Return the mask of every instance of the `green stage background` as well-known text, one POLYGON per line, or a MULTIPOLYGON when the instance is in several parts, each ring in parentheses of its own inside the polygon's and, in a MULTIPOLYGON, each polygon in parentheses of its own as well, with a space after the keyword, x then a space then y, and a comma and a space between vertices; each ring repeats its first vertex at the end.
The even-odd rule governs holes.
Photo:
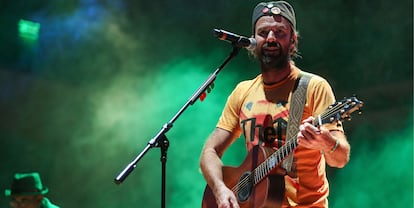
MULTIPOLYGON (((259 1, 236 0, 222 1, 183 0, 179 1, 85 0, 52 1, 40 0, 2 0, 0 4, 0 190, 8 189, 14 172, 39 171, 50 190, 48 196, 61 207, 161 207, 161 173, 160 150, 156 148, 150 149, 127 179, 119 186, 113 182, 116 175, 144 149, 150 139, 174 116, 206 78, 221 64, 232 49, 231 45, 213 37, 211 29, 218 28, 247 36, 251 35, 251 10, 259 1), (22 36, 18 29, 19 20, 27 20, 38 24, 31 37, 22 36)), ((356 116, 344 125, 352 147, 350 163, 343 169, 327 169, 331 184, 330 205, 335 208, 364 207, 413 207, 413 1, 322 0, 308 1, 290 1, 296 9, 297 25, 300 33, 299 46, 302 58, 295 60, 300 68, 322 75, 329 80, 338 99, 356 94, 365 104, 362 116, 356 116)), ((170 208, 190 208, 199 207, 205 183, 198 167, 199 154, 206 137, 213 129, 227 96, 238 81, 254 77, 259 71, 257 64, 243 49, 219 74, 212 91, 203 102, 197 101, 180 116, 166 135, 170 142, 168 153, 166 191, 166 205, 170 208)), ((242 143, 236 142, 224 157, 227 165, 238 165, 244 156, 242 143)), ((0 196, 0 207, 8 207, 8 197, 0 196)))

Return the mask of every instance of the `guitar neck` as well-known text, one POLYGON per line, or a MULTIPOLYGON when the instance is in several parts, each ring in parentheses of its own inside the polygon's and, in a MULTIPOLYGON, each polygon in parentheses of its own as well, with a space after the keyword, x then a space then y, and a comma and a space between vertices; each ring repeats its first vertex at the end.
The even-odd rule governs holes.
POLYGON ((289 140, 288 140, 285 145, 284 145, 276 151, 269 156, 266 160, 254 169, 252 173, 254 177, 254 184, 258 183, 269 174, 271 170, 272 170, 284 159, 297 148, 298 144, 297 142, 297 138, 293 138, 289 140))
MULTIPOLYGON (((287 140, 286 144, 273 153, 262 163, 253 170, 254 181, 254 185, 258 183, 264 178, 283 160, 291 153, 296 149, 298 145, 297 139, 296 137, 287 140)), ((316 127, 317 127, 323 124, 322 118, 326 117, 325 113, 322 114, 318 116, 312 121, 312 125, 316 127)))

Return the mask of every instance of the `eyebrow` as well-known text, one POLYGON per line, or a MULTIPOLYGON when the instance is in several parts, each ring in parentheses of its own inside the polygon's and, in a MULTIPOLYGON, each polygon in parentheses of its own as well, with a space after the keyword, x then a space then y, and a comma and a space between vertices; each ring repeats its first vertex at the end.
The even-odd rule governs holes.
POLYGON ((285 24, 281 25, 276 25, 264 24, 261 26, 257 27, 257 31, 269 30, 267 29, 272 28, 274 28, 284 30, 289 30, 290 27, 287 27, 285 24))

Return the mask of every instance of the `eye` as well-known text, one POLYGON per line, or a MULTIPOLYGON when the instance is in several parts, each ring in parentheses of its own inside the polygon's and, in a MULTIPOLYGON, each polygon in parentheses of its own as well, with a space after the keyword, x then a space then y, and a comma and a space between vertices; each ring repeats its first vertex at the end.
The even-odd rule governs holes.
POLYGON ((286 37, 287 33, 283 30, 278 29, 280 30, 275 31, 275 36, 278 38, 282 38, 286 37))
POLYGON ((258 35, 265 38, 268 36, 269 31, 267 30, 262 30, 260 31, 259 31, 258 35))

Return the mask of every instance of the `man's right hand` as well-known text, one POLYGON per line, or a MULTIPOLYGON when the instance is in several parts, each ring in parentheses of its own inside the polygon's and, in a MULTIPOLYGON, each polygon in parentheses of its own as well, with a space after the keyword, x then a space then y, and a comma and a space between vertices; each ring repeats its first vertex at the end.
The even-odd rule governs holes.
POLYGON ((224 185, 217 190, 215 195, 216 197, 216 202, 218 206, 218 208, 239 208, 239 207, 236 196, 235 196, 233 192, 224 185))

